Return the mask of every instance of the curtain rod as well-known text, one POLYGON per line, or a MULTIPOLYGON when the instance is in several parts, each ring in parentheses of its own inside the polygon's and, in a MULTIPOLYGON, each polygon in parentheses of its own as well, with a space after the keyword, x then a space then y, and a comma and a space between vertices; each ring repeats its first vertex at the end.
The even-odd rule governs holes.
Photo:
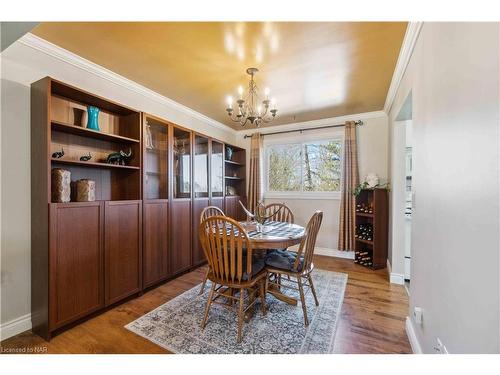
MULTIPOLYGON (((321 127, 305 128, 301 129, 289 130, 277 132, 265 133, 261 134, 261 136, 281 134, 297 132, 301 133, 305 131, 316 130, 330 128, 342 127, 346 125, 344 124, 334 124, 336 125, 319 126, 321 127)), ((361 126, 364 124, 362 120, 356 120, 358 121, 354 121, 355 125, 357 126, 361 126)), ((252 136, 253 135, 248 135, 244 135, 244 139, 249 138, 253 137, 252 136)))

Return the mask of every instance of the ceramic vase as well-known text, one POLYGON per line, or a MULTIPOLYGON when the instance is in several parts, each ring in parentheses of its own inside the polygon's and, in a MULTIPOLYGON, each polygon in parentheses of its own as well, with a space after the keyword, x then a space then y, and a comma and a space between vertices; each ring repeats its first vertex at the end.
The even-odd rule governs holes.
POLYGON ((99 112, 99 108, 92 106, 88 106, 87 109, 88 115, 87 124, 87 128, 93 130, 99 131, 98 118, 99 112))

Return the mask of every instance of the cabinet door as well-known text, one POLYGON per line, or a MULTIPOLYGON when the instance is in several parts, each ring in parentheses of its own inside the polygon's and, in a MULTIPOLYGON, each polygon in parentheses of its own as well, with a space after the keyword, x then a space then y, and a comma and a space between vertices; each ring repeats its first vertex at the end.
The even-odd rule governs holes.
POLYGON ((176 274, 188 269, 191 267, 191 227, 192 223, 191 218, 191 200, 173 200, 171 204, 171 260, 170 264, 171 268, 171 274, 176 274))
POLYGON ((202 210, 208 206, 209 202, 208 198, 206 199, 194 199, 193 204, 193 218, 192 223, 193 240, 192 245, 193 253, 192 251, 193 256, 192 259, 193 265, 198 265, 204 263, 206 260, 204 253, 199 240, 199 233, 200 217, 202 210))
POLYGON ((109 305, 133 294, 141 290, 141 273, 142 261, 141 257, 142 243, 142 206, 141 201, 111 201, 105 203, 105 304, 109 305))
POLYGON ((143 286, 147 287, 156 283, 168 277, 169 273, 168 264, 169 264, 168 255, 168 202, 164 201, 152 202, 144 203, 144 218, 143 229, 144 237, 143 260, 143 286))
POLYGON ((50 330, 53 330, 65 324, 83 317, 104 306, 103 279, 103 208, 101 202, 90 202, 87 203, 50 204, 50 270, 49 274, 50 288, 50 330))
POLYGON ((225 212, 224 203, 224 198, 222 197, 212 197, 211 200, 210 205, 215 206, 219 208, 225 212))
POLYGON ((144 142, 144 200, 163 199, 168 199, 168 124, 160 121, 152 117, 145 115, 143 136, 144 142))
POLYGON ((225 215, 229 217, 236 220, 237 219, 238 211, 237 212, 238 198, 240 197, 234 196, 226 196, 225 199, 225 215))
POLYGON ((210 181, 211 189, 211 195, 212 199, 216 199, 223 200, 224 174, 224 167, 223 144, 219 142, 212 140, 211 145, 210 165, 211 173, 210 181))
POLYGON ((246 196, 240 196, 236 199, 235 203, 236 207, 236 216, 238 221, 243 221, 247 220, 247 216, 245 212, 241 206, 238 201, 241 201, 243 205, 248 208, 247 205, 247 201, 246 196))

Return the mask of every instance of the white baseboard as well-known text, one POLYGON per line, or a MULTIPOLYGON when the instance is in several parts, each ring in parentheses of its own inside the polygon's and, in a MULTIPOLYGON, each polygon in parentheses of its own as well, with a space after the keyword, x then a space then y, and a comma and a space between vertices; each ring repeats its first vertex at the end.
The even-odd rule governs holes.
POLYGON ((32 327, 31 318, 31 314, 27 314, 20 317, 14 319, 6 323, 0 324, 0 341, 1 341, 31 329, 32 327))
POLYGON ((335 249, 316 247, 314 253, 314 254, 319 255, 328 256, 346 259, 354 259, 354 251, 342 251, 335 249))
POLYGON ((400 274, 391 272, 390 275, 390 283, 394 284, 403 285, 405 284, 404 274, 400 274))
POLYGON ((421 354, 423 353, 419 342, 417 338, 416 333, 414 329, 412 321, 411 321, 410 317, 406 317, 406 322, 405 327, 406 331, 412 350, 414 354, 421 354))
POLYGON ((387 266, 389 277, 390 284, 391 283, 401 285, 405 285, 405 279, 403 274, 395 273, 393 273, 389 259, 387 261, 387 266))
MULTIPOLYGON (((342 251, 335 249, 320 247, 315 247, 314 252, 315 255, 318 255, 334 257, 346 259, 354 259, 354 251, 342 251)), ((297 251, 299 245, 294 245, 296 246, 289 247, 288 250, 293 251, 297 251)))

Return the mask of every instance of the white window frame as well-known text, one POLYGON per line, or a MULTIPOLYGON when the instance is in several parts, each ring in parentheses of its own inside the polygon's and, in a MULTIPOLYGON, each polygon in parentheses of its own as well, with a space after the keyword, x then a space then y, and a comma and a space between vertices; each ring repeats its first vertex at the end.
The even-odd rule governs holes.
MULTIPOLYGON (((297 144, 302 144, 317 141, 337 141, 341 142, 343 147, 344 133, 342 130, 334 129, 327 131, 315 132, 311 131, 311 134, 303 133, 293 133, 292 135, 284 136, 275 135, 273 136, 265 136, 263 144, 263 185, 262 189, 264 199, 292 199, 301 200, 330 199, 340 200, 341 196, 340 190, 335 192, 320 192, 302 191, 296 192, 286 191, 282 192, 268 191, 269 183, 269 176, 268 172, 269 162, 268 147, 274 145, 297 144)), ((343 162, 341 154, 341 164, 343 162)), ((341 181, 343 177, 341 174, 341 181)))

